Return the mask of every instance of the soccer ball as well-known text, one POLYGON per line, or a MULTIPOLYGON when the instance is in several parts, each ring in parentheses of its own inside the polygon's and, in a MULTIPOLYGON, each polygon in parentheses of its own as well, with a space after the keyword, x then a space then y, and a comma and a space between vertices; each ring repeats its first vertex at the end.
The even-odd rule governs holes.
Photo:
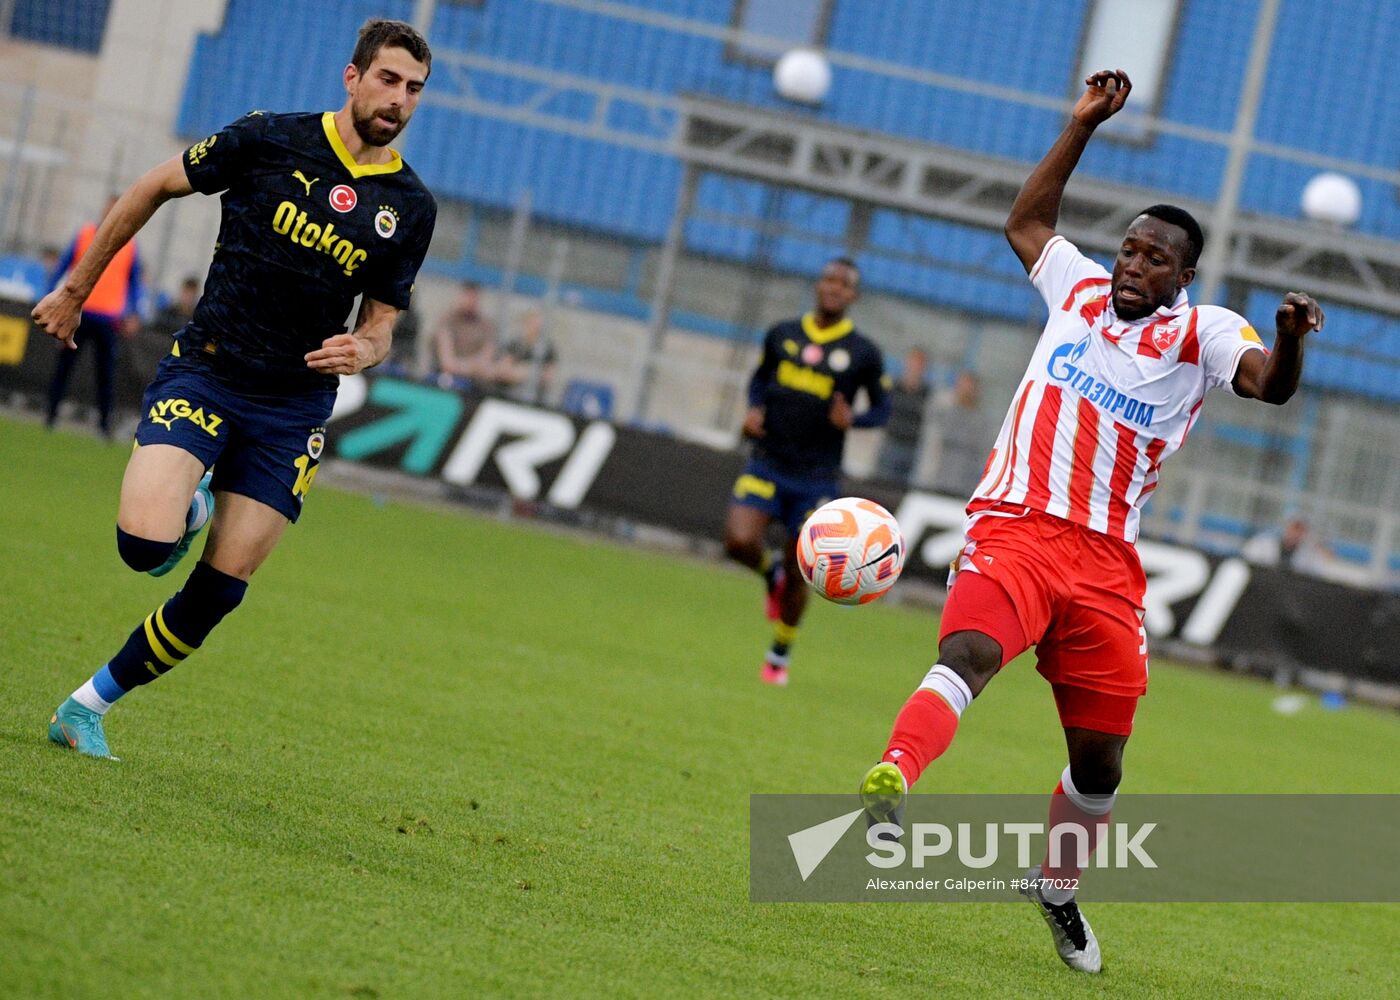
POLYGON ((867 499, 848 497, 831 501, 814 511, 801 528, 797 543, 797 558, 803 577, 819 595, 833 602, 846 605, 866 604, 875 601, 889 591, 900 576, 906 557, 905 542, 896 520, 884 507, 867 499))

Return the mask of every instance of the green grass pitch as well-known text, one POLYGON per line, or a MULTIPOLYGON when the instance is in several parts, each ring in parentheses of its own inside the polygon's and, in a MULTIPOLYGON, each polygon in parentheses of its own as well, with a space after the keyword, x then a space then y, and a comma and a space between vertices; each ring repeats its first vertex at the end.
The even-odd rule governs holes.
MULTIPOLYGON (((756 582, 727 568, 394 501, 384 505, 321 485, 236 612, 187 664, 121 703, 107 728, 121 764, 85 760, 45 742, 47 715, 179 581, 134 575, 116 559, 112 525, 125 449, 0 419, 0 997, 914 996, 1349 997, 1400 995, 1400 905, 1102 905, 1087 907, 1105 952, 1105 974, 1090 979, 1062 968, 1037 913, 1023 904, 754 905, 747 900, 747 796, 752 792, 847 792, 882 748, 894 713, 931 662, 936 632, 932 615, 911 609, 813 607, 795 649, 792 687, 775 691, 756 681, 767 633, 756 582)), ((1158 662, 1127 758, 1127 787, 1138 792, 1400 792, 1400 719, 1361 707, 1276 716, 1267 684, 1158 662)), ((925 777, 921 790, 1050 792, 1064 761, 1049 691, 1025 661, 1012 665, 970 712, 952 751, 925 777)))

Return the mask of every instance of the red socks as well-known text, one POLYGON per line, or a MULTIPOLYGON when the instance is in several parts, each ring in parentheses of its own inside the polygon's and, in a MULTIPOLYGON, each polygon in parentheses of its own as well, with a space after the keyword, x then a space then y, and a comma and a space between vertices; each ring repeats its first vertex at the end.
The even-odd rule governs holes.
POLYGON ((908 787, 912 787, 928 764, 943 754, 951 743, 958 725, 959 716, 940 695, 921 687, 912 694, 897 716, 887 749, 882 759, 896 764, 903 774, 908 787))
MULTIPOLYGON (((1057 827, 1065 825, 1082 830, 1087 849, 1086 858, 1092 856, 1096 848, 1101 830, 1106 830, 1111 820, 1111 809, 1117 794, 1099 795, 1086 795, 1074 789, 1068 766, 1052 795, 1049 811, 1049 831, 1052 845, 1058 840, 1060 865, 1052 867, 1049 850, 1042 866, 1043 875, 1050 880, 1078 880, 1082 872, 1078 864, 1080 836, 1069 832, 1056 839, 1054 832, 1057 827)), ((1063 890, 1066 898, 1074 893, 1071 887, 1063 890)), ((1052 898, 1051 903, 1065 900, 1052 898)))

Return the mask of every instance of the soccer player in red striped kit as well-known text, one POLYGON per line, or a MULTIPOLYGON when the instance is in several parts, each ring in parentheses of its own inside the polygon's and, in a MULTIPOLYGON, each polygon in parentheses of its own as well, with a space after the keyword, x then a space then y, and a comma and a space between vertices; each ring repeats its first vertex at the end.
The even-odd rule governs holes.
MULTIPOLYGON (((1229 387, 1238 395, 1282 405, 1298 388, 1305 334, 1323 325, 1323 312, 1310 296, 1290 292, 1277 309, 1274 348, 1268 352, 1247 320, 1222 307, 1191 304, 1187 294, 1204 241, 1199 224, 1183 209, 1158 204, 1143 211, 1127 228, 1110 273, 1055 232, 1064 187, 1096 127, 1123 108, 1132 86, 1120 69, 1093 73, 1064 130, 1022 187, 1005 226, 1005 235, 1049 308, 1049 317, 967 510, 965 538, 941 624, 938 661, 898 714, 883 760, 866 773, 862 798, 873 820, 898 824, 907 790, 952 741, 962 712, 1008 661, 1035 645, 1038 671, 1050 682, 1065 734, 1069 762, 1051 796, 1049 830, 1066 823, 1081 829, 1092 854, 1098 829, 1109 820, 1137 701, 1147 690, 1147 645, 1142 620, 1145 580, 1135 547, 1140 512, 1157 483, 1160 466, 1184 443, 1209 389, 1229 387)), ((1047 861, 1027 872, 1028 894, 1049 924, 1059 956, 1072 968, 1095 973, 1102 967, 1098 943, 1074 899, 1080 869, 1064 862, 1053 870, 1047 861)))

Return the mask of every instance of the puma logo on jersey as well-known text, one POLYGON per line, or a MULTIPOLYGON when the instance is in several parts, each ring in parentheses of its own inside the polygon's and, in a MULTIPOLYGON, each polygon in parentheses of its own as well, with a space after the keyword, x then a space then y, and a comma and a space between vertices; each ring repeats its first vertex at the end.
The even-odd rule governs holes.
POLYGON ((300 170, 293 171, 293 176, 304 185, 307 195, 310 195, 312 186, 320 180, 320 177, 308 180, 300 170))
POLYGON ((334 223, 309 222, 307 213, 290 201, 284 201, 277 206, 272 223, 273 230, 279 234, 288 236, 292 241, 304 247, 330 256, 340 265, 345 275, 350 276, 368 257, 367 252, 358 248, 350 241, 337 235, 334 223))

